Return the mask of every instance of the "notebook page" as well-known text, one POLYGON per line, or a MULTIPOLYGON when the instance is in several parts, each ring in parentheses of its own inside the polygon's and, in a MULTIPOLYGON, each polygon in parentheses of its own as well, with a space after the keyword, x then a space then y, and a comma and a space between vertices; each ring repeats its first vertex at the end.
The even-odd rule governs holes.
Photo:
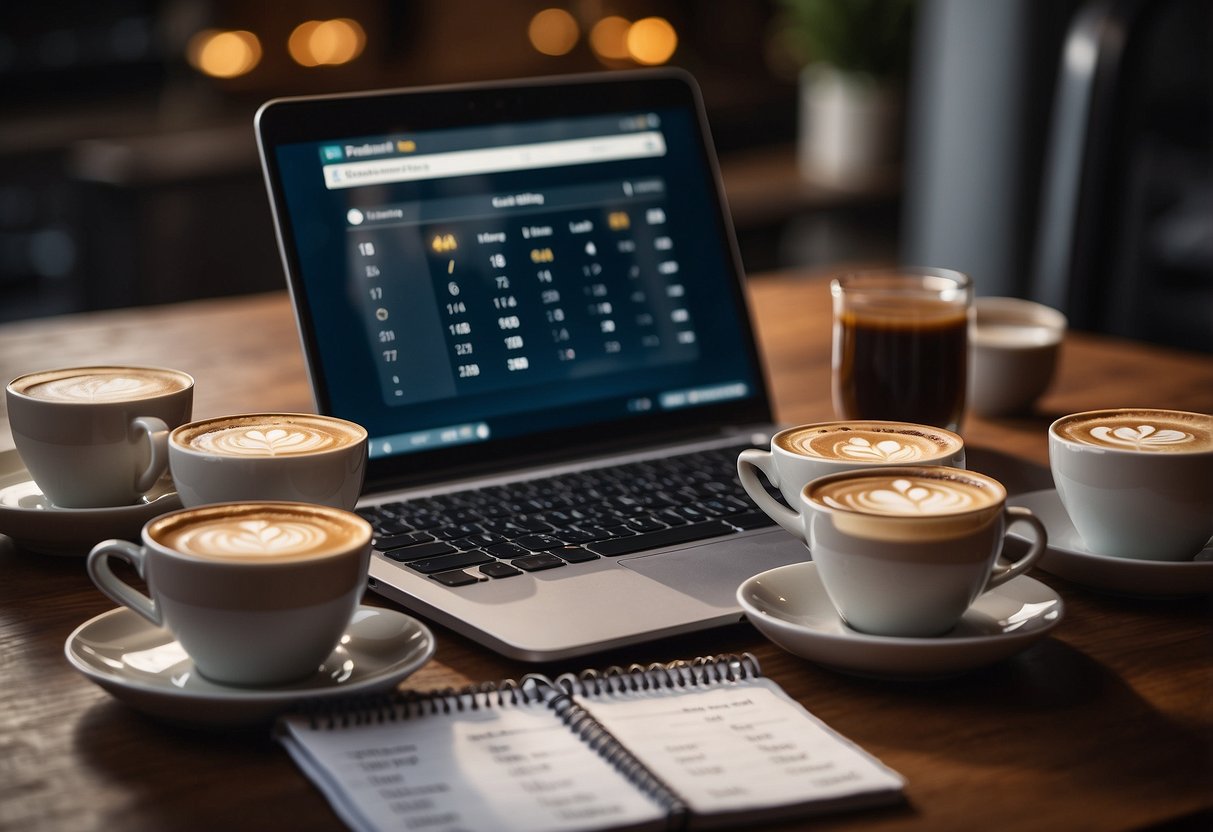
POLYGON ((392 722, 328 729, 312 729, 300 716, 283 719, 281 740, 297 763, 323 791, 336 812, 353 830, 423 829, 427 832, 454 832, 458 830, 590 830, 633 826, 664 819, 665 811, 584 744, 541 702, 434 714, 392 722))
POLYGON ((768 678, 697 688, 663 688, 619 694, 576 696, 577 701, 642 762, 682 798, 694 814, 703 815, 851 798, 870 793, 887 797, 899 792, 905 781, 854 744, 832 731, 768 678))

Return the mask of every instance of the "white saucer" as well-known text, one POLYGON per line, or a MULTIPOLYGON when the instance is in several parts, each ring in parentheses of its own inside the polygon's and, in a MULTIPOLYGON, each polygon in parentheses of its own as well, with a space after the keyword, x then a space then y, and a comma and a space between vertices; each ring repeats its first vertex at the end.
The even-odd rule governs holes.
POLYGON ((1184 561, 1162 561, 1105 556, 1090 552, 1074 527, 1055 489, 1047 489, 1019 495, 1008 499, 1008 504, 1027 507, 1043 522, 1048 534, 1048 548, 1036 565, 1041 569, 1078 584, 1113 593, 1144 597, 1173 597, 1213 593, 1213 541, 1191 559, 1184 561))
POLYGON ((952 675, 996 662, 1021 650, 1045 636, 1063 617, 1064 607, 1060 597, 1047 586, 1023 575, 980 596, 951 632, 932 638, 905 638, 869 635, 853 630, 844 623, 825 593, 814 563, 806 562, 775 568, 748 579, 738 587, 737 598, 751 623, 780 647, 803 658, 850 673, 887 678, 928 678, 952 675))
POLYGON ((139 502, 126 506, 78 509, 56 507, 47 500, 29 474, 16 451, 0 451, 0 534, 9 536, 20 548, 45 554, 85 556, 96 543, 109 538, 125 538, 136 540, 144 523, 148 520, 182 505, 170 478, 164 477, 139 502))
POLYGON ((67 658, 76 669, 122 701, 153 716, 178 723, 197 725, 239 725, 266 721, 298 701, 373 692, 390 688, 425 664, 435 652, 435 640, 429 629, 416 619, 397 611, 360 605, 342 642, 311 678, 276 688, 238 688, 212 682, 199 675, 187 655, 167 631, 156 627, 124 606, 90 619, 75 630, 64 644, 67 658))

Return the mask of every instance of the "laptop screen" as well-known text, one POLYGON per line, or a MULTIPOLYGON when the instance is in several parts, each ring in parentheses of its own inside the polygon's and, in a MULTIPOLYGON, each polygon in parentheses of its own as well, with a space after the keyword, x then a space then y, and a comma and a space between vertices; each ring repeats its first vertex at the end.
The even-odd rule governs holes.
MULTIPOLYGON (((264 143, 270 103, 259 117, 263 150, 318 403, 322 410, 366 426, 372 465, 442 455, 465 459, 625 434, 747 411, 765 417, 765 394, 741 295, 732 241, 719 204, 714 166, 693 97, 620 97, 618 104, 588 111, 572 84, 554 84, 543 95, 523 90, 509 108, 487 105, 517 91, 507 86, 486 97, 485 115, 426 121, 423 102, 404 93, 354 98, 349 113, 382 107, 372 125, 354 118, 322 120, 304 140, 264 143)), ((457 99, 457 91, 428 94, 457 99)))

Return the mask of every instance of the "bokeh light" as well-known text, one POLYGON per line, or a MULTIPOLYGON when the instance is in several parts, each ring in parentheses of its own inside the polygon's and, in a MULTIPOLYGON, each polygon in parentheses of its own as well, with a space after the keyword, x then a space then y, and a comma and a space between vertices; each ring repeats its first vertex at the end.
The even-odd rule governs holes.
POLYGON ((666 19, 658 17, 649 17, 637 21, 628 28, 626 38, 627 53, 637 64, 656 65, 666 63, 677 49, 678 39, 675 29, 666 19))
POLYGON ((568 11, 558 8, 547 8, 534 15, 528 26, 528 36, 533 47, 542 54, 553 56, 565 55, 573 49, 580 35, 580 30, 576 20, 568 11))
POLYGON ((356 20, 345 18, 324 21, 310 20, 300 24, 292 32, 288 40, 288 51, 293 59, 302 66, 339 65, 347 63, 358 57, 365 48, 366 36, 364 29, 356 20))
POLYGON ((626 60, 629 56, 627 41, 631 24, 627 19, 617 16, 608 16, 598 21, 591 30, 590 37, 591 48, 600 59, 611 61, 626 60))
POLYGON ((259 39, 252 32, 241 30, 228 31, 214 30, 204 30, 194 35, 187 45, 187 59, 194 68, 207 75, 220 78, 233 78, 246 74, 256 67, 263 55, 259 39))

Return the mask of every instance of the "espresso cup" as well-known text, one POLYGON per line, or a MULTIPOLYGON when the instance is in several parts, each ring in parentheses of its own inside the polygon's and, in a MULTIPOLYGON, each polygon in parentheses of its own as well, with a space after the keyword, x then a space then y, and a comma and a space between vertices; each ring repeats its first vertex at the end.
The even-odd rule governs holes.
POLYGON ((971 334, 969 389, 969 407, 981 416, 1003 416, 1026 412, 1047 388, 1053 377, 1062 340, 1067 328, 1067 319, 1061 312, 1039 303, 1011 297, 982 297, 975 300, 975 321, 971 334))
POLYGON ((1006 490, 997 480, 982 474, 949 467, 914 466, 846 472, 813 480, 802 492, 802 537, 808 542, 824 589, 843 620, 852 628, 869 634, 905 637, 931 637, 949 631, 981 594, 1027 571, 1045 550, 1047 539, 1044 526, 1027 508, 1006 506, 1006 490), (1019 523, 1029 526, 1036 532, 1027 554, 1011 564, 1000 557, 1009 525, 1019 523))
POLYGON ((794 535, 801 536, 802 523, 798 512, 792 508, 799 505, 801 490, 811 481, 822 476, 855 469, 911 465, 944 465, 961 468, 965 465, 964 441, 958 434, 939 428, 902 422, 851 420, 815 423, 785 429, 771 437, 770 450, 748 449, 741 452, 737 464, 739 479, 752 500, 769 516, 794 535), (787 506, 782 505, 767 492, 757 474, 758 470, 779 490, 787 506))
POLYGON ((274 685, 301 679, 315 672, 340 640, 364 592, 369 564, 371 528, 361 517, 343 510, 306 504, 265 502, 220 504, 172 512, 149 521, 142 529, 142 545, 120 540, 103 541, 89 553, 87 565, 91 579, 105 595, 172 633, 202 676, 218 683, 243 686, 274 685), (116 576, 110 566, 112 558, 130 563, 147 584, 147 595, 116 576))
POLYGON ((1092 553, 1116 557, 1166 561, 1189 560, 1202 550, 1213 535, 1213 415, 1151 408, 1118 408, 1071 414, 1055 421, 1049 428, 1049 462, 1058 494, 1076 530, 1092 553))
POLYGON ((90 366, 50 370, 21 375, 6 386, 6 403, 13 440, 19 456, 39 488, 52 504, 66 508, 116 507, 133 504, 156 483, 168 466, 167 437, 170 430, 191 418, 194 381, 187 373, 167 368, 135 366, 90 366))
POLYGON ((184 506, 191 507, 212 503, 246 500, 280 500, 305 502, 352 510, 362 490, 367 458, 367 430, 355 423, 329 416, 289 413, 256 413, 199 420, 181 426, 170 433, 168 451, 173 479, 184 506))

